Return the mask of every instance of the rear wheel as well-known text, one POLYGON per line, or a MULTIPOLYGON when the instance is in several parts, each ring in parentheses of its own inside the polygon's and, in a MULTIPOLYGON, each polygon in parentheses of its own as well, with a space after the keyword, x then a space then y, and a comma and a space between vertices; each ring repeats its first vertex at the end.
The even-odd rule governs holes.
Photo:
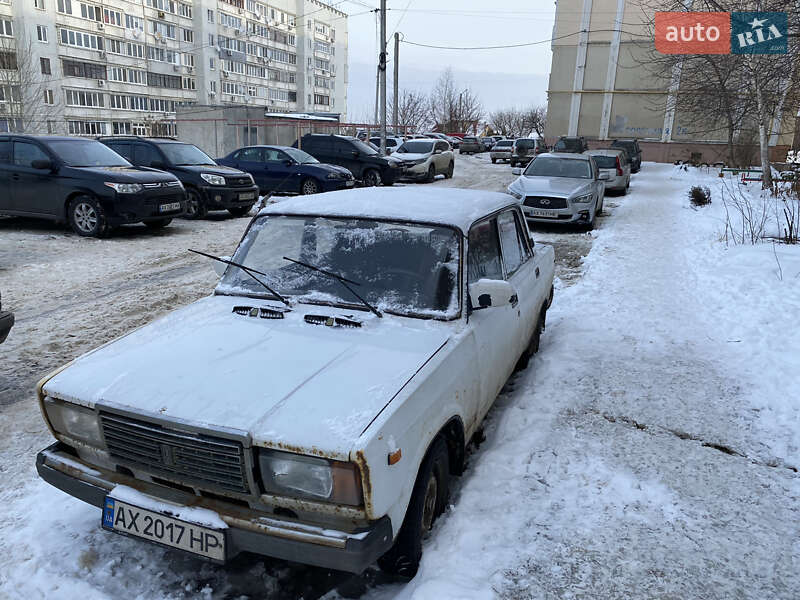
POLYGON ((430 183, 434 181, 436 175, 435 168, 433 164, 431 164, 428 169, 426 177, 426 182, 430 183))
POLYGON ((71 227, 78 235, 86 237, 102 237, 108 233, 109 229, 103 208, 98 201, 89 196, 78 196, 71 201, 69 205, 67 218, 71 227))
POLYGON ((148 229, 157 230, 162 229, 166 227, 172 222, 172 218, 166 218, 150 221, 143 222, 148 229))
POLYGON ((364 172, 363 177, 363 184, 368 187, 371 187, 380 185, 381 181, 380 175, 378 171, 373 169, 369 169, 364 172))
POLYGON ((235 217, 242 217, 248 214, 252 208, 253 205, 249 205, 245 206, 237 207, 232 207, 227 209, 230 214, 235 217))
POLYGON ((307 195, 319 193, 320 187, 318 183, 315 179, 311 178, 307 178, 302 181, 300 190, 300 194, 307 195))
POLYGON ((445 178, 449 179, 453 177, 454 171, 454 163, 451 161, 448 166, 448 168, 446 172, 445 173, 445 178))
POLYGON ((447 445, 441 437, 437 437, 423 461, 418 474, 404 521, 392 548, 377 561, 382 571, 410 579, 416 574, 422 553, 422 539, 430 530, 435 520, 443 511, 446 505, 449 493, 449 463, 447 445))
POLYGON ((536 324, 535 328, 528 345, 516 364, 515 369, 517 371, 523 370, 527 368, 531 359, 539 350, 541 334, 544 330, 545 326, 546 312, 542 311, 536 324))
POLYGON ((492 164, 496 164, 497 160, 496 158, 491 158, 491 160, 492 164))
POLYGON ((186 218, 193 219, 198 219, 203 218, 207 215, 208 211, 198 191, 191 188, 187 188, 186 193, 187 193, 186 218))

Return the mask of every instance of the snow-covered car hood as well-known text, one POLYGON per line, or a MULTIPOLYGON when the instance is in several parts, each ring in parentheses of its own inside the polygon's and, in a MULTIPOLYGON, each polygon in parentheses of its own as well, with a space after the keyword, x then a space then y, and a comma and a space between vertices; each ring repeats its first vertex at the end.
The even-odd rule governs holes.
POLYGON ((405 161, 425 160, 432 155, 430 153, 407 153, 395 152, 393 156, 398 159, 405 161))
POLYGON ((81 357, 44 384, 45 394, 91 407, 115 407, 162 419, 174 419, 200 427, 233 429, 249 433, 256 444, 279 448, 283 444, 347 461, 354 442, 411 377, 447 341, 455 326, 451 323, 427 321, 386 315, 381 320, 366 312, 322 306, 298 305, 283 319, 268 319, 233 313, 234 306, 282 306, 273 301, 227 296, 212 296, 200 300, 81 357), (362 328, 330 327, 305 323, 305 314, 324 315, 351 314, 364 323, 362 328))
POLYGON ((509 190, 518 192, 524 195, 551 195, 568 197, 591 192, 592 188, 593 180, 580 178, 549 177, 539 176, 530 177, 522 175, 509 185, 509 190))

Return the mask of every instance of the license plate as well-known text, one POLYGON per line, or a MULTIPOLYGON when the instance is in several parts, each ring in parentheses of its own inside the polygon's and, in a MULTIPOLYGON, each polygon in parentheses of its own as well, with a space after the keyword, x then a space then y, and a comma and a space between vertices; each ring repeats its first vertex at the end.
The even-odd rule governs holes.
POLYGON ((353 187, 354 185, 354 180, 347 180, 345 185, 347 186, 345 187, 353 187))
POLYGON ((547 218, 557 218, 559 214, 557 210, 539 209, 529 209, 529 213, 531 216, 547 218))
POLYGON ((162 204, 159 207, 159 212, 168 212, 178 210, 180 209, 181 205, 178 201, 174 203, 162 204))
POLYGON ((254 191, 249 193, 243 193, 239 194, 239 200, 250 200, 255 199, 255 195, 254 191))
POLYGON ((225 536, 223 532, 166 516, 149 510, 137 507, 110 497, 105 498, 101 524, 104 529, 152 541, 170 547, 179 549, 221 562, 225 561, 225 536))

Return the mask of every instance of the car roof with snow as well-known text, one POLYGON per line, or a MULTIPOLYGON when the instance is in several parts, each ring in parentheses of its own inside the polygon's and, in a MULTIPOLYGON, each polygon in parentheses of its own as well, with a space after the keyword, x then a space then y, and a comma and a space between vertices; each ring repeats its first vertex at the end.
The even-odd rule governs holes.
POLYGON ((587 150, 582 153, 591 156, 596 155, 610 156, 623 155, 624 157, 624 151, 619 148, 597 148, 599 149, 587 150))
POLYGON ((258 215, 317 215, 335 217, 352 217, 430 223, 459 227, 465 233, 475 221, 502 208, 519 204, 511 195, 504 193, 455 189, 424 189, 415 186, 404 188, 365 188, 324 193, 287 199, 262 209, 258 215))
POLYGON ((551 157, 563 159, 579 160, 584 161, 588 161, 589 157, 585 154, 576 153, 560 152, 549 152, 545 153, 539 154, 537 158, 547 157, 551 157))

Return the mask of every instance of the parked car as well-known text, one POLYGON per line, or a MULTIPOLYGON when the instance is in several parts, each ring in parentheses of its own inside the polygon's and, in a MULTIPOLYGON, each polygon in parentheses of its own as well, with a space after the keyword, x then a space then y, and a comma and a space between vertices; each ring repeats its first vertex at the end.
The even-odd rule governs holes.
MULTIPOLYGON (((404 142, 403 138, 399 137, 386 137, 386 150, 388 154, 392 154, 404 142)), ((380 137, 372 137, 369 141, 375 146, 379 149, 380 147, 380 137)))
POLYGON ((398 162, 383 156, 373 148, 354 137, 328 134, 306 134, 301 139, 299 145, 296 140, 292 147, 298 147, 314 157, 321 162, 340 166, 349 170, 357 180, 361 181, 365 186, 392 185, 400 173, 398 162))
POLYGON ((495 141, 493 137, 484 137, 480 138, 480 140, 483 144, 485 148, 486 151, 490 151, 494 145, 495 141))
POLYGON ((6 340, 9 333, 15 322, 13 313, 9 311, 2 311, 2 302, 0 299, 0 343, 2 343, 6 340))
POLYGON ((493 135, 495 136, 490 136, 494 139, 495 143, 496 143, 507 138, 501 135, 493 135))
POLYGON ((479 138, 472 136, 467 136, 462 139, 459 150, 459 154, 471 154, 484 152, 486 148, 479 138))
POLYGON ((137 166, 154 168, 169 172, 179 179, 186 191, 187 199, 186 217, 193 219, 205 218, 209 210, 226 210, 232 215, 237 217, 246 215, 258 198, 258 187, 251 176, 237 169, 219 165, 203 151, 195 145, 164 138, 148 138, 133 136, 98 137, 98 140, 137 166))
POLYGON ((447 179, 452 178, 454 170, 454 154, 447 141, 435 139, 429 140, 412 140, 404 142, 397 150, 393 156, 402 161, 402 178, 409 179, 424 180, 431 183, 438 174, 443 174, 447 179))
POLYGON ((141 222, 153 229, 165 227, 176 216, 183 214, 186 208, 185 193, 180 183, 173 175, 152 169, 136 168, 118 154, 96 141, 83 138, 13 134, 0 135, 0 214, 24 216, 66 222, 78 235, 102 237, 115 225, 141 222))
POLYGON ((546 151, 546 147, 540 138, 517 138, 513 144, 511 154, 509 161, 512 167, 519 165, 526 165, 537 155, 546 151))
POLYGON ((604 149, 589 150, 583 153, 592 157, 601 173, 607 173, 608 179, 605 183, 605 190, 618 192, 625 196, 630 185, 631 167, 626 154, 622 149, 616 148, 604 149))
POLYGON ((599 172, 592 157, 584 154, 564 153, 543 153, 534 158, 524 171, 519 168, 514 169, 513 173, 520 176, 508 186, 508 192, 520 201, 528 222, 559 223, 585 225, 589 230, 594 227, 597 214, 602 214, 605 183, 609 174, 599 172))
POLYGON ((447 140, 450 145, 452 149, 456 150, 460 148, 461 138, 454 136, 447 136, 447 140))
POLYGON ((613 141, 611 145, 612 148, 623 148, 628 154, 631 164, 631 172, 636 173, 640 171, 642 159, 642 152, 637 139, 619 139, 613 141))
POLYGON ((582 153, 589 149, 583 136, 561 136, 553 147, 553 152, 566 153, 582 153))
POLYGON ((490 152, 490 159, 493 164, 498 161, 510 161, 511 159, 514 140, 502 139, 498 140, 490 152))
POLYGON ((288 192, 308 194, 345 189, 354 186, 354 177, 347 169, 334 165, 323 164, 304 151, 284 146, 249 146, 235 151, 224 158, 215 161, 220 165, 232 167, 250 174, 259 188, 260 194, 265 195, 277 192, 288 192))
POLYGON ((37 473, 50 484, 101 509, 103 529, 223 562, 245 551, 359 574, 375 561, 387 571, 413 577, 420 559, 422 538, 448 504, 449 478, 463 471, 466 446, 511 373, 537 351, 553 294, 554 253, 550 246, 533 246, 518 204, 506 194, 467 190, 424 191, 417 188, 365 189, 289 199, 264 209, 251 223, 213 294, 88 353, 40 381, 38 395, 43 416, 57 441, 37 454, 37 473), (272 291, 235 264, 261 270, 272 291))

